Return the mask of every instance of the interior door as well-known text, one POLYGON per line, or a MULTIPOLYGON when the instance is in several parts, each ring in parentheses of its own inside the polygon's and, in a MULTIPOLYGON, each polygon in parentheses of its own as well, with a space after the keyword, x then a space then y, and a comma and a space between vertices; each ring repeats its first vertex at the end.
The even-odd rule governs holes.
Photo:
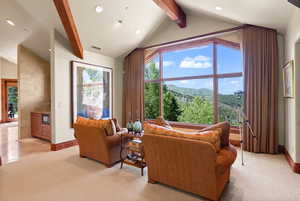
POLYGON ((18 81, 14 79, 3 79, 1 85, 2 83, 2 122, 6 122, 17 121, 18 117, 18 81))

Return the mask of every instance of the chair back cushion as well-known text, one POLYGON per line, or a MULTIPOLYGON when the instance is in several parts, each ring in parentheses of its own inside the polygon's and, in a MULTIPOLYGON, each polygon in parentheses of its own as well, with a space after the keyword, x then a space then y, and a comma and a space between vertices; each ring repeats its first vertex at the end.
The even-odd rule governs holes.
POLYGON ((216 152, 220 152, 220 143, 221 129, 217 129, 208 131, 199 132, 185 132, 167 128, 153 124, 145 123, 144 126, 145 133, 149 134, 149 133, 157 135, 163 135, 175 137, 192 139, 194 140, 198 140, 208 142, 214 146, 216 152))
POLYGON ((76 124, 81 125, 93 127, 100 128, 104 128, 105 132, 107 136, 112 136, 116 134, 116 128, 114 123, 112 119, 102 119, 98 120, 88 119, 82 117, 78 117, 76 123, 76 124))

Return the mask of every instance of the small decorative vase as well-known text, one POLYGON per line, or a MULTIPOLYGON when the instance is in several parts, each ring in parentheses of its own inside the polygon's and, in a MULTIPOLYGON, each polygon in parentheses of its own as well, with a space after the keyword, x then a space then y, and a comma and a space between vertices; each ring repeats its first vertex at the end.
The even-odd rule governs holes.
POLYGON ((129 121, 127 124, 127 128, 129 132, 132 132, 133 130, 133 125, 134 125, 132 121, 129 121))
POLYGON ((133 130, 135 133, 136 134, 143 132, 142 131, 142 125, 140 121, 138 120, 136 120, 133 125, 133 130))

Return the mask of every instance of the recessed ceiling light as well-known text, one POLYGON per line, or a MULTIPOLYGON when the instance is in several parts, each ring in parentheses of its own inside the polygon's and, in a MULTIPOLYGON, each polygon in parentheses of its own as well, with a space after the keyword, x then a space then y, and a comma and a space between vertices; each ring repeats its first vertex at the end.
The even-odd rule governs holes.
POLYGON ((14 26, 15 26, 15 24, 12 20, 8 19, 6 19, 6 21, 9 25, 14 26))
POLYGON ((136 29, 136 34, 140 34, 141 32, 142 31, 138 29, 137 31, 136 29))
POLYGON ((103 11, 103 7, 99 5, 97 5, 95 9, 97 13, 101 13, 103 11))
POLYGON ((223 8, 219 6, 215 6, 217 7, 215 9, 219 11, 222 10, 223 10, 223 8))

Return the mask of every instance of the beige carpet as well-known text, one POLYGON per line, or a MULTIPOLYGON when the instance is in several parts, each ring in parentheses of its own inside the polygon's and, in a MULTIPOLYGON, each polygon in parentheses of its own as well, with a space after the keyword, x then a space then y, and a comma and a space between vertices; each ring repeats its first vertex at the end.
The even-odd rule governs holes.
MULTIPOLYGON (((141 177, 138 169, 125 166, 121 171, 118 165, 108 169, 101 164, 88 159, 79 158, 77 146, 58 152, 49 152, 27 157, 18 162, 13 163, 0 167, 0 201, 197 201, 205 200, 204 198, 180 191, 174 189, 160 184, 147 184, 147 176, 141 177)), ((245 157, 246 161, 246 166, 241 168, 239 158, 235 163, 232 169, 232 173, 231 182, 226 189, 221 200, 226 201, 300 201, 300 175, 292 173, 283 155, 275 155, 251 154, 247 153, 245 157)))

